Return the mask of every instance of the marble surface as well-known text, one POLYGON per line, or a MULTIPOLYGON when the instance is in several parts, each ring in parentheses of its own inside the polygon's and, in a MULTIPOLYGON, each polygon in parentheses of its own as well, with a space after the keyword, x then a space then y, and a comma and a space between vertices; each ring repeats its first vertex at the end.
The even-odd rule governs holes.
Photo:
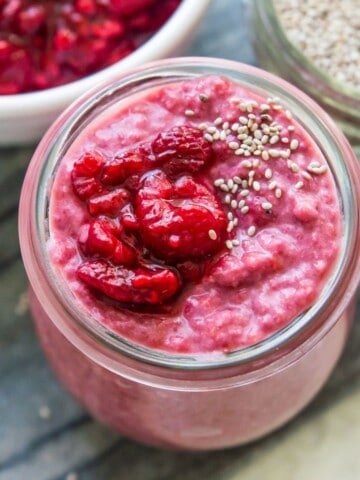
MULTIPOLYGON (((0 150, 0 442, 0 480, 182 480, 356 480, 360 478, 360 326, 357 318, 343 357, 324 389, 306 410, 292 422, 278 432, 250 446, 217 452, 196 454, 169 452, 143 446, 114 434, 91 419, 75 402, 55 379, 44 358, 34 333, 26 302, 26 278, 20 257, 17 239, 17 208, 20 189, 25 170, 35 147, 31 147, 0 150)), ((214 0, 187 54, 225 57, 249 63, 256 63, 249 41, 249 27, 244 14, 244 0, 214 0)))

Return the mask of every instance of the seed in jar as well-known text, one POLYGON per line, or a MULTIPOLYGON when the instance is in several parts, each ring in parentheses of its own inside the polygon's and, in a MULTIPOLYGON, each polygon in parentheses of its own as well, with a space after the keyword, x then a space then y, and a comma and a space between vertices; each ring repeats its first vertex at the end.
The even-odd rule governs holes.
POLYGON ((233 187, 234 185, 234 183, 233 179, 228 179, 227 181, 227 185, 230 191, 233 187))
POLYGON ((289 168, 292 172, 297 173, 301 170, 300 169, 298 165, 294 162, 291 162, 290 160, 288 167, 289 165, 289 168))
POLYGON ((234 223, 233 221, 229 221, 227 228, 227 232, 230 233, 231 233, 234 227, 234 223))
POLYGON ((221 132, 217 131, 213 134, 213 140, 219 140, 220 138, 220 133, 221 132))
POLYGON ((312 180, 312 178, 309 172, 305 171, 301 171, 301 175, 307 180, 312 180))
POLYGON ((256 231, 256 227, 254 226, 250 226, 247 231, 248 235, 249 236, 251 237, 255 235, 256 231))
POLYGON ((246 206, 243 206, 240 210, 242 214, 247 214, 249 211, 249 206, 245 205, 246 206))
POLYGON ((245 168, 252 168, 252 162, 248 160, 243 160, 241 163, 241 165, 245 168))
POLYGON ((229 148, 233 150, 235 150, 239 149, 240 146, 238 142, 232 141, 228 143, 229 148))
POLYGON ((272 177, 272 170, 269 168, 266 169, 264 174, 266 179, 271 179, 272 177))
POLYGON ((280 151, 276 149, 270 149, 268 152, 270 156, 270 157, 274 158, 278 158, 280 155, 280 151))
POLYGON ((295 150, 297 149, 299 145, 299 141, 296 139, 292 139, 290 143, 290 148, 291 150, 295 150))
POLYGON ((259 182, 258 181, 254 181, 252 187, 255 190, 253 191, 258 191, 256 192, 260 191, 261 187, 259 182))
POLYGON ((274 190, 276 188, 277 184, 275 181, 273 181, 268 184, 268 189, 270 190, 274 190))
POLYGON ((275 191, 275 197, 279 199, 281 198, 282 194, 282 190, 280 188, 276 188, 275 191))
POLYGON ((226 243, 226 247, 230 250, 234 247, 233 246, 232 240, 226 240, 225 245, 226 243))
POLYGON ((261 155, 261 156, 264 161, 268 161, 270 157, 270 156, 268 151, 264 150, 261 155))
POLYGON ((219 137, 221 141, 225 141, 227 136, 226 132, 223 130, 221 130, 220 133, 220 137, 219 137))
POLYGON ((216 240, 217 238, 217 234, 215 230, 211 229, 208 232, 209 238, 212 240, 216 240))
POLYGON ((272 136, 269 141, 270 144, 274 144, 278 142, 279 142, 280 138, 277 134, 273 136, 272 136))
POLYGON ((195 112, 194 111, 190 109, 186 109, 185 111, 185 115, 188 116, 194 116, 195 114, 195 112))
POLYGON ((262 209, 266 210, 267 211, 272 209, 273 205, 269 202, 263 202, 261 205, 262 209))
POLYGON ((234 175, 233 180, 236 184, 241 185, 242 181, 242 180, 239 176, 235 176, 234 175))
POLYGON ((225 182, 224 178, 217 178, 216 180, 215 178, 214 185, 214 186, 218 187, 225 183, 225 182))

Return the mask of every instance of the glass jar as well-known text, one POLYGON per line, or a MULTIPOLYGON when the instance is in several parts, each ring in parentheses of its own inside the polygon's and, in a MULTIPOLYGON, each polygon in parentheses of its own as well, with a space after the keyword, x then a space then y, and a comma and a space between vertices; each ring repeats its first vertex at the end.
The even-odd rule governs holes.
POLYGON ((259 63, 264 68, 279 75, 295 85, 315 99, 334 119, 350 140, 358 155, 360 155, 360 89, 330 77, 325 71, 321 70, 290 41, 281 25, 277 15, 273 0, 253 0, 251 4, 253 29, 253 43, 259 63))
POLYGON ((154 63, 120 77, 110 84, 79 99, 50 128, 36 150, 25 178, 20 202, 19 223, 21 250, 30 284, 31 309, 42 346, 56 374, 69 390, 92 415, 110 427, 130 437, 156 446, 190 450, 218 449, 246 443, 273 431, 298 413, 317 393, 333 369, 343 349, 351 322, 352 301, 360 276, 359 260, 360 256, 359 225, 360 183, 359 165, 346 139, 320 107, 294 87, 271 74, 246 65, 220 59, 180 58, 154 63), (213 73, 226 76, 264 95, 278 96, 321 148, 333 173, 343 212, 343 233, 340 257, 323 291, 314 305, 277 333, 257 344, 217 358, 189 355, 174 355, 149 349, 132 343, 111 332, 78 309, 69 289, 55 276, 50 264, 46 244, 49 237, 48 218, 52 185, 57 166, 80 132, 98 115, 121 99, 128 98, 151 87, 213 73))

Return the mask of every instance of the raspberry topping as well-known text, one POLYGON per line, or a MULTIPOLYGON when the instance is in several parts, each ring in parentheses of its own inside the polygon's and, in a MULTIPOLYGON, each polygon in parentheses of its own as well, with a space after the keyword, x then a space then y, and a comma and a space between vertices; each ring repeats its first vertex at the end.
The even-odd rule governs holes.
POLYGON ((175 11, 181 0, 69 0, 65 1, 25 0, 6 0, 0 2, 0 94, 14 94, 44 89, 61 85, 78 79, 108 66, 130 54, 150 37, 175 11))
POLYGON ((202 132, 195 128, 184 126, 175 127, 168 131, 159 134, 152 143, 152 149, 156 157, 158 163, 163 165, 164 170, 171 175, 176 175, 182 173, 195 173, 199 171, 211 161, 212 151, 210 144, 204 138, 202 132))
POLYGON ((181 261, 194 258, 202 258, 217 252, 224 240, 224 234, 227 225, 225 213, 211 192, 205 187, 197 183, 190 177, 181 177, 172 186, 164 173, 157 171, 146 177, 136 197, 136 207, 135 211, 140 223, 142 238, 146 247, 150 249, 158 258, 170 261, 181 261), (209 230, 215 231, 216 239, 212 240, 209 236, 209 230))
POLYGON ((130 176, 144 173, 149 167, 149 163, 148 157, 143 154, 139 151, 127 151, 115 156, 115 157, 105 163, 102 171, 101 178, 102 183, 109 185, 116 185, 125 181, 130 176))
POLYGON ((92 221, 92 222, 83 226, 79 239, 79 244, 84 254, 88 256, 104 258, 110 259, 113 263, 128 266, 134 265, 137 259, 137 252, 133 247, 125 243, 121 238, 123 232, 122 228, 117 226, 112 222, 104 218, 92 221))
POLYGON ((104 188, 97 179, 97 176, 100 172, 105 158, 97 151, 93 151, 91 152, 86 152, 74 165, 71 174, 71 178, 73 189, 77 196, 82 200, 86 200, 95 194, 99 194, 103 192, 104 188))
POLYGON ((180 282, 176 273, 170 269, 158 267, 156 268, 151 268, 143 266, 133 269, 128 269, 121 266, 116 266, 104 260, 94 260, 84 262, 78 269, 78 277, 90 286, 109 297, 120 302, 138 304, 144 304, 155 305, 160 304, 174 295, 180 287, 180 282))
POLYGON ((118 302, 134 304, 157 305, 162 304, 179 292, 183 283, 198 281, 205 272, 208 264, 216 254, 220 253, 225 244, 227 223, 225 212, 209 187, 204 185, 197 174, 210 165, 213 154, 211 145, 203 139, 201 132, 192 127, 183 126, 174 128, 157 136, 152 142, 140 145, 134 149, 121 152, 109 159, 97 151, 86 152, 73 166, 71 177, 74 193, 85 203, 91 220, 81 227, 78 240, 80 251, 84 258, 77 272, 80 279, 91 288, 118 302))

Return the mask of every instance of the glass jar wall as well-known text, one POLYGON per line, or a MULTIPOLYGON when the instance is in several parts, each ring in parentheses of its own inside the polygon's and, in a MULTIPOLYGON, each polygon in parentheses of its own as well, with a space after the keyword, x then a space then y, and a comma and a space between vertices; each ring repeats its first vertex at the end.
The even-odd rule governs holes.
POLYGON ((127 74, 101 89, 82 98, 63 114, 48 131, 36 151, 25 179, 21 199, 19 224, 21 249, 31 288, 31 309, 42 346, 59 379, 90 413, 113 429, 140 441, 163 447, 191 450, 218 449, 246 443, 273 431, 298 413, 316 394, 329 376, 343 349, 351 323, 351 304, 359 279, 360 240, 359 233, 360 179, 358 162, 345 138, 325 113, 305 95, 279 78, 249 66, 218 59, 185 58, 159 62, 127 74), (324 155, 333 174, 342 209, 342 242, 339 259, 320 296, 311 307, 277 333, 254 345, 221 356, 173 354, 144 347, 119 336, 98 322, 90 310, 84 311, 69 287, 52 267, 48 249, 51 233, 49 218, 53 182, 62 159, 92 121, 123 101, 150 88, 199 77, 206 74, 222 75, 264 96, 277 97, 303 126, 324 155))

